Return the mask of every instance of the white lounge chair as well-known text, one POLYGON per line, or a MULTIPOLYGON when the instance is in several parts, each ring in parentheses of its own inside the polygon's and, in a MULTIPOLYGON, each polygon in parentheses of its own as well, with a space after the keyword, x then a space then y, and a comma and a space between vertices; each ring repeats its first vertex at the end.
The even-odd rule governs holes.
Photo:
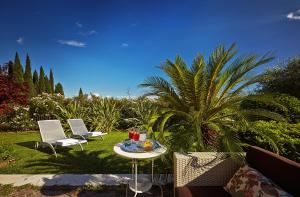
POLYGON ((82 138, 82 139, 86 139, 88 137, 94 137, 99 136, 103 141, 103 136, 107 134, 100 131, 96 131, 90 132, 88 130, 82 119, 68 119, 68 122, 71 128, 72 132, 74 136, 78 136, 82 138))
POLYGON ((38 148, 40 143, 43 145, 45 145, 49 146, 54 153, 57 158, 57 154, 55 150, 56 147, 59 146, 66 147, 64 146, 78 145, 82 148, 80 149, 83 150, 82 143, 87 143, 87 141, 86 140, 82 140, 71 138, 67 138, 65 134, 61 124, 59 120, 41 120, 43 121, 38 121, 42 142, 37 142, 36 144, 36 148, 38 148))

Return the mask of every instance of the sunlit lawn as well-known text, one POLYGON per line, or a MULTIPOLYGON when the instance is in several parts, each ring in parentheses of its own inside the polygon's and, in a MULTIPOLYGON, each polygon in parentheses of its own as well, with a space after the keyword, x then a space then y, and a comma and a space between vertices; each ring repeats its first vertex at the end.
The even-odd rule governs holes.
MULTIPOLYGON (((118 131, 119 132, 112 132, 105 136, 104 140, 102 141, 98 138, 89 138, 89 143, 83 145, 85 151, 81 151, 79 145, 75 146, 60 148, 57 149, 58 158, 56 159, 49 147, 34 149, 35 141, 39 141, 40 139, 38 132, 20 132, 16 133, 10 132, 0 132, 0 142, 2 143, 11 144, 15 153, 16 161, 6 167, 0 169, 0 173, 5 174, 32 174, 43 173, 47 174, 56 173, 101 173, 105 174, 112 173, 131 173, 131 160, 121 157, 114 153, 113 146, 117 143, 127 138, 127 133, 118 131)), ((150 161, 141 161, 139 167, 139 173, 151 173, 150 161)), ((156 159, 156 164, 158 164, 155 169, 159 173, 165 172, 162 167, 160 159, 156 159)))

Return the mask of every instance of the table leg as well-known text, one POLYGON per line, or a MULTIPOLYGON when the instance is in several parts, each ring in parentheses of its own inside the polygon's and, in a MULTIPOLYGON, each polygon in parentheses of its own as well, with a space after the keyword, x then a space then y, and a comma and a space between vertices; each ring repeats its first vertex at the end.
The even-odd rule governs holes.
POLYGON ((151 178, 152 184, 154 180, 153 181, 154 177, 154 159, 152 159, 152 170, 151 173, 152 171, 151 175, 152 173, 151 178))
POLYGON ((137 161, 138 160, 134 159, 135 171, 135 193, 134 197, 136 197, 138 193, 137 192, 137 161))

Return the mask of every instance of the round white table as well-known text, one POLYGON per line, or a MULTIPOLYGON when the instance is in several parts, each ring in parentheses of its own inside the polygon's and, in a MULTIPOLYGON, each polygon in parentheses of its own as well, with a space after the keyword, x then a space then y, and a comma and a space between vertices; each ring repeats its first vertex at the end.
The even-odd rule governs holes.
MULTIPOLYGON (((167 149, 163 145, 159 144, 161 146, 160 147, 148 152, 140 153, 127 152, 123 150, 122 151, 121 145, 122 147, 122 143, 119 143, 114 146, 114 152, 121 156, 132 159, 132 174, 134 177, 134 179, 129 181, 128 185, 131 191, 135 192, 135 193, 134 197, 136 197, 138 193, 142 193, 147 191, 151 189, 153 180, 153 175, 154 159, 160 156, 165 153, 166 153, 167 149), (145 178, 141 178, 138 182, 137 177, 137 160, 139 160, 140 159, 152 159, 152 172, 151 181, 145 178)), ((126 195, 127 197, 127 193, 126 191, 126 195)))

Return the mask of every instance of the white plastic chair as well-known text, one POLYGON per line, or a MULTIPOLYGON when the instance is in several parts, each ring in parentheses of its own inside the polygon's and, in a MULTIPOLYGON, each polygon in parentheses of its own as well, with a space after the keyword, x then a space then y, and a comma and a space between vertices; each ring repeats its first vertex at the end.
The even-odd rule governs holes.
POLYGON ((93 136, 91 137, 95 137, 99 136, 103 141, 103 136, 107 134, 100 131, 96 131, 90 132, 88 130, 82 119, 68 119, 68 122, 71 128, 72 132, 74 136, 78 136, 82 138, 82 139, 86 139, 88 137, 93 136))
POLYGON ((66 147, 65 146, 77 145, 78 144, 81 148, 81 150, 83 150, 82 143, 87 143, 87 141, 86 140, 82 140, 71 138, 67 138, 65 134, 61 124, 59 120, 42 120, 38 122, 39 127, 40 131, 40 135, 42 140, 42 142, 37 142, 36 144, 36 148, 38 148, 40 143, 43 145, 45 145, 49 146, 54 153, 56 158, 57 156, 55 149, 58 146, 66 147))

